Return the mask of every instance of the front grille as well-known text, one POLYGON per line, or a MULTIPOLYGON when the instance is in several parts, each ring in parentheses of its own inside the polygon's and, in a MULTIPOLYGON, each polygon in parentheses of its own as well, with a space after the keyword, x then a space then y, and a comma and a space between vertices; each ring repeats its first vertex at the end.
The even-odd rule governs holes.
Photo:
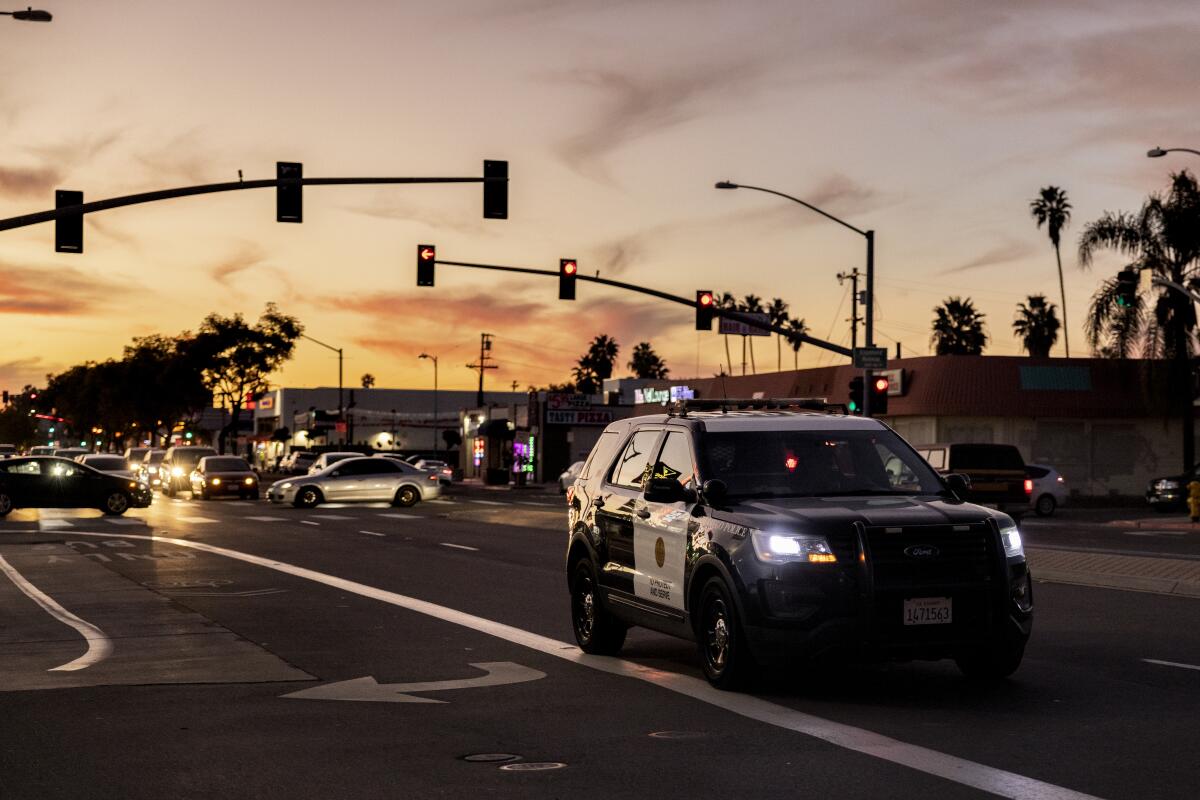
POLYGON ((892 527, 874 527, 866 529, 867 558, 871 564, 875 591, 935 588, 980 588, 990 583, 994 564, 993 535, 989 526, 985 523, 972 525, 944 525, 892 527), (918 556, 921 550, 932 551, 934 555, 918 556))

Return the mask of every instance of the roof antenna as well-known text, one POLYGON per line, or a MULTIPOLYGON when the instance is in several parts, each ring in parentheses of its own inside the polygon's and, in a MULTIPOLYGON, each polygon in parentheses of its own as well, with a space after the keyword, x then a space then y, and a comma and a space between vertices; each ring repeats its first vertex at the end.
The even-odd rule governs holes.
POLYGON ((721 384, 723 397, 722 414, 726 414, 728 409, 727 408, 728 400, 726 388, 725 374, 723 369, 720 376, 721 378, 721 384))

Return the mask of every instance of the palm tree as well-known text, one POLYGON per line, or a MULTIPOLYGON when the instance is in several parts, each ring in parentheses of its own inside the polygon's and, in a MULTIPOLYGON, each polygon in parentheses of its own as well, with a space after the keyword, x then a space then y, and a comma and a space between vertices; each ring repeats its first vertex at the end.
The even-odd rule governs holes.
MULTIPOLYGON (((783 326, 789 321, 789 307, 787 303, 779 298, 773 298, 767 310, 771 324, 777 326, 783 326)), ((782 371, 781 350, 782 335, 776 335, 777 347, 777 371, 782 371)))
POLYGON ((1023 303, 1019 304, 1016 318, 1012 324, 1014 335, 1022 339, 1024 347, 1031 357, 1045 358, 1049 356, 1050 350, 1056 342, 1060 324, 1056 314, 1055 304, 1048 303, 1044 295, 1031 295, 1027 298, 1028 304, 1023 303))
POLYGON ((1071 205, 1068 201, 1065 191, 1055 186, 1048 186, 1041 189, 1038 197, 1030 202, 1030 209, 1039 229, 1045 224, 1056 255, 1063 313, 1062 327, 1066 356, 1069 357, 1069 338, 1067 324, 1067 312, 1060 246, 1060 233, 1070 219, 1071 205))
MULTIPOLYGON (((737 310, 737 302, 735 297, 731 293, 725 292, 720 297, 716 303, 719 308, 729 310, 737 310)), ((724 343, 727 357, 728 373, 732 375, 732 363, 729 349, 728 334, 723 334, 724 343)))
POLYGON ((788 339, 794 354, 794 369, 798 371, 798 352, 803 343, 799 336, 800 335, 809 333, 809 328, 803 319, 789 318, 786 324, 789 331, 788 339))
MULTIPOLYGON (((1193 302, 1180 292, 1152 284, 1136 294, 1131 306, 1121 306, 1116 303, 1117 278, 1106 279, 1093 296, 1085 328, 1092 349, 1124 358, 1136 351, 1146 358, 1163 358, 1172 360, 1168 389, 1170 396, 1176 399, 1183 424, 1183 450, 1186 470, 1194 464, 1192 393, 1189 359, 1193 351, 1196 317, 1193 302)), ((1097 252, 1107 248, 1131 259, 1130 268, 1197 290, 1200 284, 1200 190, 1194 177, 1185 170, 1171 175, 1171 187, 1166 195, 1152 194, 1137 213, 1107 212, 1099 219, 1084 226, 1079 243, 1079 260, 1082 267, 1090 266, 1097 252)))
MULTIPOLYGON (((764 313, 764 309, 762 305, 761 298, 753 294, 749 294, 744 297, 740 310, 746 313, 764 313)), ((749 339, 751 366, 752 373, 756 375, 756 368, 753 347, 753 339, 748 336, 743 336, 743 350, 745 347, 746 339, 749 339)))
POLYGON ((370 389, 374 387, 376 382, 376 379, 374 375, 370 373, 364 373, 361 377, 361 384, 363 389, 370 389))
POLYGON ((664 379, 668 377, 669 371, 664 361, 654 351, 649 342, 641 342, 634 347, 632 357, 627 365, 637 379, 664 379))
POLYGON ((942 305, 935 308, 935 317, 932 327, 931 343, 936 345, 936 355, 980 355, 988 340, 983 321, 985 315, 975 309, 970 298, 949 297, 942 305))
POLYGON ((588 351, 580 361, 582 366, 586 360, 586 366, 590 368, 599 380, 611 378, 614 366, 619 350, 619 345, 613 338, 602 334, 595 337, 590 344, 588 351))

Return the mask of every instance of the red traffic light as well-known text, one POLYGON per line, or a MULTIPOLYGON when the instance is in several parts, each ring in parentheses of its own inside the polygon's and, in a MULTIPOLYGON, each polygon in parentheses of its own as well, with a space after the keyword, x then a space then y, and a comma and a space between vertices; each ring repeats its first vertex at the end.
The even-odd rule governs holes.
POLYGON ((873 387, 875 392, 879 393, 883 393, 887 392, 890 384, 888 378, 884 377, 875 377, 873 381, 873 387))
POLYGON ((422 244, 418 245, 417 282, 417 286, 433 286, 435 278, 436 248, 434 245, 422 244))
POLYGON ((429 247, 426 247, 421 250, 420 255, 421 259, 426 261, 433 260, 435 256, 435 252, 433 248, 429 247))
POLYGON ((568 275, 576 274, 577 270, 577 266, 576 262, 572 260, 568 260, 563 262, 561 266, 564 273, 568 275))
POLYGON ((697 299, 700 306, 712 306, 714 302, 713 294, 705 292, 706 293, 700 293, 697 299))

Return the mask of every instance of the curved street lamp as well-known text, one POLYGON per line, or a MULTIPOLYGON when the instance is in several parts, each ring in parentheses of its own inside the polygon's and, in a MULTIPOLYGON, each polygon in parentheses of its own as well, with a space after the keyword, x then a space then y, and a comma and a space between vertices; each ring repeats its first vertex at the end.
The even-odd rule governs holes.
POLYGON ((1200 150, 1198 150, 1187 148, 1170 148, 1164 149, 1159 147, 1155 147, 1147 152, 1147 157, 1154 158, 1160 158, 1171 152, 1185 152, 1197 155, 1200 155, 1200 150))
MULTIPOLYGON (((813 205, 793 196, 772 189, 735 183, 727 180, 716 182, 715 189, 734 189, 743 188, 767 193, 793 201, 862 236, 866 239, 867 250, 866 255, 866 293, 867 299, 864 325, 865 343, 867 347, 875 347, 873 335, 874 277, 874 231, 861 229, 813 205)), ((870 393, 866 393, 864 399, 864 415, 870 416, 870 393)), ((866 374, 870 374, 869 369, 866 374)))
POLYGON ((431 360, 434 368, 434 395, 433 399, 434 413, 434 424, 433 428, 434 436, 434 448, 435 458, 439 457, 440 451, 438 436, 439 432, 438 425, 438 380, 437 376, 438 360, 438 356, 425 353, 421 353, 417 358, 431 360))
POLYGON ((16 20, 36 22, 50 22, 53 18, 51 13, 40 9, 36 10, 28 6, 26 10, 10 11, 6 11, 0 12, 0 15, 7 15, 12 17, 16 20))

